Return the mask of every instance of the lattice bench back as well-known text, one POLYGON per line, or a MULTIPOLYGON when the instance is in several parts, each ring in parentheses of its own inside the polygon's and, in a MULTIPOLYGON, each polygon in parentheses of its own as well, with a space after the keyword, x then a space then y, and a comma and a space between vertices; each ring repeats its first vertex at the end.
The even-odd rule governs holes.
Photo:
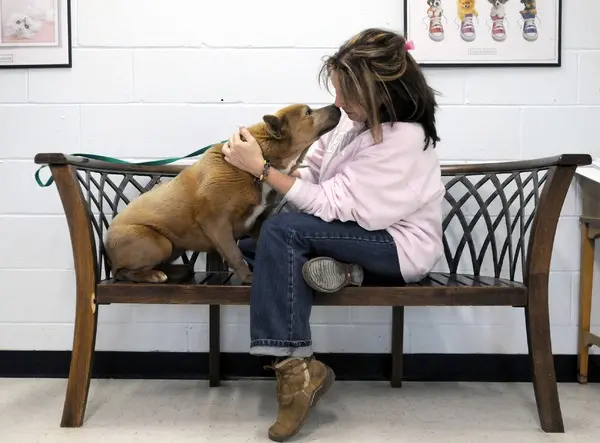
MULTIPOLYGON (((526 283, 528 272, 537 272, 532 266, 539 266, 538 272, 547 272, 557 223, 565 196, 577 165, 588 164, 592 160, 586 155, 565 155, 557 157, 517 162, 452 165, 442 166, 446 190, 444 205, 444 255, 436 267, 438 271, 488 276, 526 283), (539 259, 531 260, 533 254, 537 254, 539 259)), ((87 226, 77 225, 76 230, 89 230, 93 238, 92 247, 97 281, 112 277, 103 242, 109 223, 133 198, 174 177, 183 166, 147 166, 115 164, 58 154, 39 154, 36 158, 37 164, 50 164, 68 218, 77 207, 85 209, 78 219, 86 221, 87 226)), ((188 252, 181 257, 181 262, 195 264, 200 254, 188 252)))

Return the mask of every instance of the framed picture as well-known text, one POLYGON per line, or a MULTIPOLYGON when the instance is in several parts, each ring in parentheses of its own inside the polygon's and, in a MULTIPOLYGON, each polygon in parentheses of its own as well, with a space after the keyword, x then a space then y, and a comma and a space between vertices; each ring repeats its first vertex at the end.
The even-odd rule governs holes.
POLYGON ((0 68, 34 68, 71 67, 72 63, 71 38, 70 0, 0 0, 0 68))
POLYGON ((407 38, 414 41, 415 48, 411 53, 421 66, 561 66, 561 46, 562 0, 404 0, 404 27, 407 38))

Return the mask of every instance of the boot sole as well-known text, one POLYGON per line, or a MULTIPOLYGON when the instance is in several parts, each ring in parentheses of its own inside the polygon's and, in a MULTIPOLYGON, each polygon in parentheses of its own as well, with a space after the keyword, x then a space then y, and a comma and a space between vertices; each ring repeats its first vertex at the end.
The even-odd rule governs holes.
POLYGON ((364 272, 361 266, 350 264, 344 264, 327 257, 317 257, 308 261, 303 265, 302 274, 305 281, 313 290, 324 293, 334 293, 349 285, 360 286, 364 277, 364 272), (349 271, 352 277, 350 281, 346 281, 346 276, 349 271))
POLYGON ((302 418, 298 426, 291 434, 284 437, 276 437, 269 435, 269 438, 273 441, 278 442, 283 442, 289 439, 294 437, 300 430, 304 424, 306 420, 310 414, 310 412, 321 398, 327 393, 333 384, 335 380, 335 374, 329 366, 325 365, 327 374, 324 380, 322 385, 314 391, 310 400, 309 406, 306 412, 302 418))

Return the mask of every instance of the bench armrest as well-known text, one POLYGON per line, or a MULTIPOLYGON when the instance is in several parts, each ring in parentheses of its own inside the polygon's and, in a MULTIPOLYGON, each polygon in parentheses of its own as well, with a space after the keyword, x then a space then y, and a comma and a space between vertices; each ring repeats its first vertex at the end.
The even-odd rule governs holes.
POLYGON ((576 167, 589 165, 592 161, 592 157, 587 154, 563 154, 560 155, 542 158, 523 160, 492 162, 467 163, 453 164, 446 164, 442 166, 442 171, 443 175, 471 174, 475 175, 487 173, 496 173, 494 174, 504 173, 526 171, 548 168, 559 166, 574 166, 576 167))
MULTIPOLYGON (((575 174, 577 167, 591 164, 592 160, 591 156, 586 154, 567 154, 545 160, 552 162, 549 168, 547 181, 541 193, 538 207, 531 228, 531 234, 528 247, 526 272, 524 276, 524 282, 531 290, 531 295, 533 299, 537 296, 547 298, 547 288, 554 242, 559 219, 567 193, 575 174)), ((547 299, 542 302, 547 305, 547 299)))
POLYGON ((166 176, 175 176, 184 169, 187 165, 175 165, 171 164, 163 165, 144 165, 132 163, 117 163, 96 159, 92 159, 77 155, 72 155, 60 153, 38 153, 34 159, 36 164, 51 166, 71 165, 79 169, 89 169, 97 171, 101 171, 131 174, 158 174, 166 176))

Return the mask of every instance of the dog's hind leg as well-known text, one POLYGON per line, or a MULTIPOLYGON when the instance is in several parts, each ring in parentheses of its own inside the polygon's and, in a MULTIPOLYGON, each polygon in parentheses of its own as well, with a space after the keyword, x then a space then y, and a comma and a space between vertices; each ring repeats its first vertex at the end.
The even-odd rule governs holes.
POLYGON ((173 248, 171 242, 164 236, 151 228, 141 225, 126 225, 116 227, 112 230, 107 238, 107 247, 113 267, 115 278, 119 280, 128 280, 138 282, 161 283, 167 281, 167 276, 163 271, 153 268, 171 258, 173 248))
POLYGON ((173 249, 169 258, 167 259, 159 265, 157 265, 155 269, 164 272, 167 276, 167 280, 171 282, 183 282, 193 277, 194 273, 194 264, 174 264, 173 262, 179 259, 187 251, 184 249, 173 249))

